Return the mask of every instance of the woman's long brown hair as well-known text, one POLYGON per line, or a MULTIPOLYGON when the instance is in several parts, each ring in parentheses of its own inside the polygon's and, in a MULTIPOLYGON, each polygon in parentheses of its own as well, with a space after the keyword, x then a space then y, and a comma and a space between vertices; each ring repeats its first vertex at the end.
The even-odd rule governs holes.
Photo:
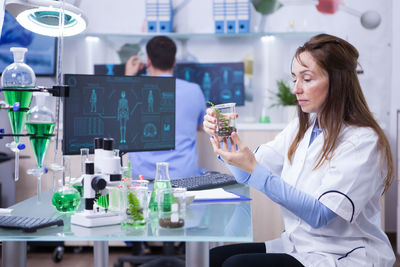
MULTIPOLYGON (((383 131, 374 118, 368 106, 362 91, 357 75, 356 68, 358 65, 358 58, 359 54, 356 48, 346 41, 337 37, 326 34, 320 34, 312 38, 302 46, 298 48, 295 54, 297 60, 301 65, 300 55, 305 52, 310 53, 318 66, 325 70, 328 74, 329 80, 329 89, 328 94, 319 116, 325 130, 324 142, 322 150, 317 160, 315 168, 316 169, 322 166, 324 162, 330 160, 333 156, 339 134, 344 124, 372 128, 378 136, 378 146, 382 154, 387 165, 387 171, 384 182, 384 194, 390 185, 394 174, 393 162, 390 145, 383 131)), ((310 127, 309 114, 302 111, 299 105, 298 107, 299 128, 295 138, 291 144, 288 151, 288 159, 292 164, 292 159, 295 152, 306 131, 310 127)))

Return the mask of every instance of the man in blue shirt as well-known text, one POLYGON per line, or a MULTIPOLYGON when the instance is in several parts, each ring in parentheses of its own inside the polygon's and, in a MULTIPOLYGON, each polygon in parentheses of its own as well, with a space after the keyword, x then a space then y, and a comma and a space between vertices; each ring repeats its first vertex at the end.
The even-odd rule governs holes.
MULTIPOLYGON (((175 127, 175 150, 163 151, 139 152, 129 153, 129 157, 131 161, 133 178, 137 178, 140 174, 145 177, 154 179, 156 174, 156 162, 169 162, 169 174, 171 179, 201 175, 202 169, 198 167, 198 154, 196 146, 196 138, 197 130, 202 130, 202 125, 206 107, 206 104, 204 96, 199 85, 185 81, 180 79, 176 79, 176 104, 175 127)), ((175 57, 177 48, 173 40, 165 36, 157 36, 148 41, 146 46, 147 54, 147 71, 150 76, 154 76, 169 77, 173 76, 173 69, 176 63, 175 57)), ((125 68, 125 75, 136 75, 144 66, 137 56, 133 56, 127 62, 125 68)))
MULTIPOLYGON (((128 154, 132 167, 132 178, 137 179, 138 175, 142 175, 146 178, 154 179, 156 174, 156 162, 169 162, 169 175, 171 179, 194 176, 199 175, 204 172, 198 165, 198 154, 196 144, 196 139, 197 131, 203 129, 203 118, 205 114, 206 104, 204 96, 199 85, 185 81, 186 80, 176 79, 175 125, 175 149, 167 151, 134 152, 128 154)), ((173 69, 176 63, 175 57, 177 49, 175 43, 170 38, 163 36, 158 36, 151 39, 146 45, 147 55, 147 60, 146 64, 148 75, 152 76, 169 77, 173 76, 173 69)), ((139 56, 133 56, 126 62, 125 69, 125 75, 131 76, 136 75, 144 68, 144 63, 140 61, 139 56)), ((143 243, 139 242, 131 242, 133 254, 141 254, 144 252, 143 243)))

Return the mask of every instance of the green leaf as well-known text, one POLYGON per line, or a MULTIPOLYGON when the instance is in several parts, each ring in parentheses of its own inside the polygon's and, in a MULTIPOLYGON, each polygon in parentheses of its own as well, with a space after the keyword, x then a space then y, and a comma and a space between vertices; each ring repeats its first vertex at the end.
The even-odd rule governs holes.
POLYGON ((277 97, 278 101, 278 102, 270 106, 275 106, 279 105, 286 106, 291 105, 295 105, 297 104, 297 100, 296 95, 292 93, 290 87, 282 80, 278 80, 277 82, 278 92, 274 95, 277 97))
POLYGON ((140 203, 138 199, 134 193, 133 192, 129 192, 128 195, 128 210, 129 214, 127 215, 131 215, 135 221, 143 220, 143 213, 142 215, 143 210, 140 205, 140 203))

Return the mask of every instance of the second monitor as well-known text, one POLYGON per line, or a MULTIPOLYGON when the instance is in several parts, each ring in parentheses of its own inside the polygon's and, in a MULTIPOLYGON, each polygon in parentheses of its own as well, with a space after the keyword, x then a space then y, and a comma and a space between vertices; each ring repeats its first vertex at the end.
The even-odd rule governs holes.
MULTIPOLYGON (((234 102, 238 105, 244 105, 245 98, 244 85, 244 62, 236 62, 234 63, 177 63, 174 70, 174 75, 178 78, 198 84, 202 90, 206 100, 210 101, 216 104, 234 102)), ((95 74, 114 75, 124 75, 125 64, 103 64, 101 65, 95 65, 94 70, 95 74)), ((142 70, 138 75, 144 74, 144 70, 142 70)))
POLYGON ((93 150, 93 137, 110 137, 115 139, 114 147, 122 152, 127 152, 174 149, 175 145, 175 79, 171 77, 141 77, 93 75, 65 74, 65 81, 70 87, 70 96, 64 99, 63 148, 63 154, 80 154, 80 148, 89 148, 93 150))
POLYGON ((234 102, 238 105, 244 105, 244 63, 240 62, 236 63, 180 63, 176 65, 174 72, 177 78, 183 79, 192 82, 197 83, 202 89, 206 100, 213 102, 215 104, 234 102))

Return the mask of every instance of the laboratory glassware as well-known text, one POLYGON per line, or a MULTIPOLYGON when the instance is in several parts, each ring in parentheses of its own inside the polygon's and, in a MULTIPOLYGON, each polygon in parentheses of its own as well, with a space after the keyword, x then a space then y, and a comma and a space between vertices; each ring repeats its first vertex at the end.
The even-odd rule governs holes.
POLYGON ((120 198, 124 200, 124 203, 121 202, 121 205, 124 210, 123 214, 123 220, 121 223, 122 226, 135 227, 140 227, 145 226, 148 218, 148 183, 141 182, 143 183, 137 183, 129 185, 124 192, 127 196, 120 198))
POLYGON ((167 162, 157 162, 156 165, 156 175, 150 200, 149 206, 149 210, 152 212, 156 212, 158 208, 158 206, 156 196, 156 191, 159 189, 168 188, 172 188, 168 171, 169 165, 167 162))
POLYGON ((58 211, 64 213, 73 213, 79 206, 81 200, 81 196, 78 190, 73 187, 71 183, 71 157, 64 155, 63 158, 63 185, 58 188, 53 194, 52 199, 52 204, 56 209, 58 211))
POLYGON ((158 214, 159 225, 163 228, 180 228, 184 226, 185 217, 186 213, 186 188, 163 188, 157 190, 158 214))
POLYGON ((47 95, 44 93, 35 93, 36 105, 35 107, 31 108, 27 114, 26 123, 27 131, 30 136, 29 137, 35 157, 37 165, 36 168, 28 170, 27 173, 36 176, 38 180, 37 189, 38 202, 41 198, 41 177, 45 172, 45 168, 43 167, 43 163, 50 141, 55 125, 54 115, 45 105, 47 95))
POLYGON ((32 91, 28 90, 35 88, 36 77, 34 72, 31 67, 24 63, 24 56, 27 51, 27 48, 19 47, 11 47, 10 50, 13 54, 14 62, 5 68, 1 76, 1 86, 3 90, 6 103, 9 107, 8 114, 11 125, 12 132, 18 136, 14 136, 14 141, 5 145, 15 153, 15 181, 18 181, 19 177, 19 153, 20 149, 24 149, 24 145, 20 143, 20 136, 23 132, 26 116, 32 101, 32 91))
POLYGON ((85 174, 85 163, 89 161, 89 148, 81 148, 80 151, 80 159, 81 173, 79 177, 72 179, 71 177, 71 183, 74 188, 77 189, 81 196, 82 198, 83 196, 83 178, 85 174))

